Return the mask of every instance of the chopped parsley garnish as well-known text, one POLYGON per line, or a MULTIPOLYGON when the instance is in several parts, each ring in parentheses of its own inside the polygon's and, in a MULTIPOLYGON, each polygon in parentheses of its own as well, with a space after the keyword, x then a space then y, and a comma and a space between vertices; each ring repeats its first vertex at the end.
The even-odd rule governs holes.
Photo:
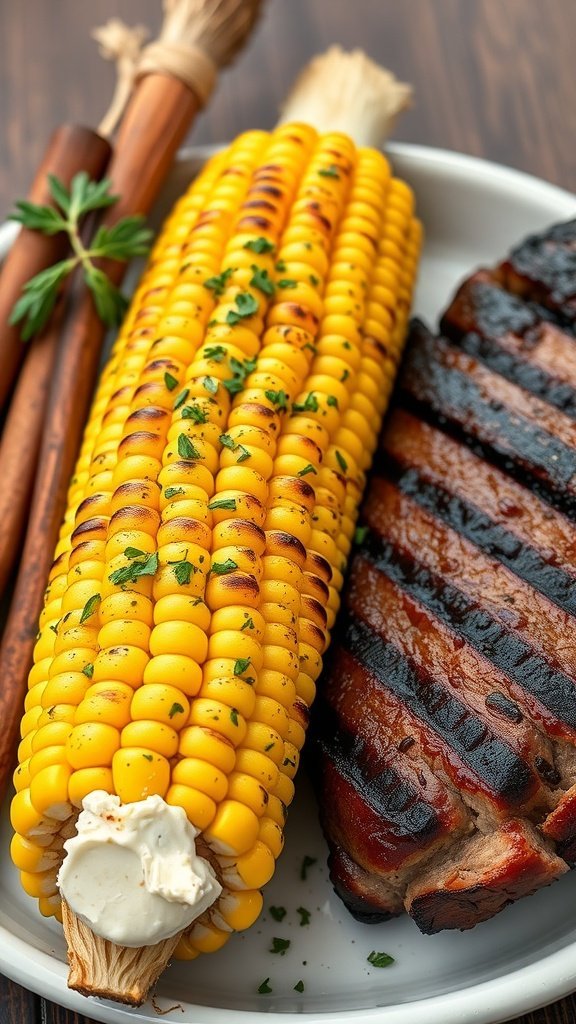
POLYGON ((302 347, 303 351, 307 349, 311 351, 314 355, 317 354, 318 350, 316 346, 309 342, 306 342, 302 347))
POLYGON ((101 595, 98 592, 88 599, 84 607, 80 617, 79 624, 83 624, 95 611, 101 600, 101 595))
POLYGON ((275 266, 277 271, 281 273, 285 272, 286 268, 286 263, 282 260, 278 260, 275 266))
POLYGON ((317 474, 317 471, 311 463, 307 465, 296 474, 300 477, 302 477, 310 473, 317 474))
POLYGON ((209 278, 204 283, 204 287, 214 292, 215 297, 221 296, 227 284, 228 280, 233 272, 233 268, 228 268, 220 274, 209 278))
POLYGON ((171 719, 177 714, 184 714, 184 707, 179 703, 175 702, 170 709, 169 713, 169 718, 171 719))
POLYGON ((394 958, 385 952, 378 952, 373 950, 367 957, 367 961, 373 966, 379 968, 387 967, 395 962, 394 958))
POLYGON ((207 412, 196 405, 185 405, 182 411, 182 419, 191 419, 194 423, 202 425, 208 422, 208 416, 207 412))
POLYGON ((309 925, 311 917, 311 913, 307 909, 303 907, 298 907, 297 912, 300 916, 300 925, 301 927, 309 925))
POLYGON ((252 617, 249 617, 244 623, 241 627, 241 631, 245 630, 246 629, 251 629, 251 630, 255 629, 254 621, 253 621, 252 617))
POLYGON ((363 525, 356 528, 354 535, 354 544, 362 544, 367 536, 369 530, 368 526, 363 525))
POLYGON ((210 376, 206 376, 203 382, 203 386, 206 391, 211 394, 216 394, 218 390, 218 381, 214 378, 210 376))
POLYGON ((282 289, 288 289, 297 287, 297 281, 293 279, 282 278, 277 283, 278 287, 282 289))
POLYGON ((288 394, 282 390, 277 391, 269 390, 265 390, 265 397, 277 407, 279 412, 288 410, 288 394))
POLYGON ((318 277, 314 274, 310 274, 309 277, 310 282, 313 286, 317 286, 320 282, 318 277))
POLYGON ((230 710, 230 718, 234 726, 238 726, 238 711, 235 707, 230 710))
POLYGON ((319 175, 323 177, 328 177, 337 179, 341 178, 337 167, 333 163, 327 168, 321 168, 318 172, 319 175))
POLYGON ((336 455, 336 459, 343 473, 347 473, 348 465, 345 459, 342 455, 339 450, 336 450, 335 455, 336 455))
POLYGON ((229 498, 227 499, 218 499, 208 504, 208 509, 213 510, 219 509, 226 510, 230 510, 235 511, 237 507, 235 498, 229 498))
POLYGON ((341 382, 345 382, 348 378, 350 374, 350 372, 348 369, 344 369, 344 370, 340 379, 341 382))
POLYGON ((217 575, 223 575, 231 572, 237 569, 238 567, 237 563, 229 558, 224 562, 220 563, 214 562, 210 570, 217 575))
POLYGON ((317 862, 317 858, 305 855, 302 862, 300 870, 300 879, 304 881, 307 879, 307 873, 309 868, 313 866, 317 862))
POLYGON ((195 572, 196 568, 191 562, 186 559, 182 559, 181 561, 174 563, 174 574, 179 585, 186 585, 190 583, 191 577, 195 572))
POLYGON ((197 460, 201 458, 201 454, 186 434, 180 434, 178 437, 177 448, 179 456, 184 459, 191 460, 197 460))
POLYGON ((222 445, 232 450, 236 447, 236 444, 229 434, 224 433, 219 436, 219 440, 222 445))
POLYGON ((178 384, 178 379, 168 372, 165 372, 164 377, 164 381, 166 386, 169 391, 173 391, 178 384))
POLYGON ((258 254, 265 254, 273 251, 275 247, 274 244, 264 237, 260 236, 255 239, 250 240, 244 244, 243 248, 258 254))
POLYGON ((235 661, 234 670, 234 676, 241 676, 249 667, 251 663, 251 658, 239 658, 235 661))
POLYGON ((240 450, 241 454, 237 457, 237 463, 241 463, 245 461, 251 457, 251 452, 243 444, 237 445, 235 450, 240 450))
POLYGON ((293 403, 293 412, 317 412, 319 407, 318 401, 313 392, 310 392, 303 403, 293 403))
POLYGON ((330 407, 334 407, 338 410, 338 401, 335 395, 329 395, 327 398, 327 405, 330 407))
POLYGON ((266 978, 258 987, 258 994, 267 994, 273 992, 272 988, 268 984, 270 979, 266 978))
POLYGON ((188 397, 190 389, 186 388, 180 392, 175 401, 173 407, 175 411, 182 406, 186 401, 188 397))
POLYGON ((226 317, 226 322, 231 325, 235 325, 243 319, 251 316, 258 312, 259 306, 257 299, 248 292, 241 292, 235 297, 236 310, 229 310, 226 317))
POLYGON ((267 270, 264 270, 255 265, 252 265, 253 276, 250 281, 250 285, 258 289, 264 294, 270 297, 274 295, 275 288, 273 282, 269 276, 267 270))
POLYGON ((280 922, 283 920, 287 913, 286 907, 281 906, 270 906, 269 910, 270 914, 275 921, 280 922))
POLYGON ((239 377, 234 377, 223 382, 225 387, 231 395, 239 393, 243 388, 243 380, 239 377))
POLYGON ((217 345, 213 346, 208 346, 204 351, 204 357, 219 363, 223 361, 227 354, 227 350, 222 345, 217 345))
POLYGON ((141 576, 150 575, 155 575, 158 569, 158 554, 156 552, 146 557, 143 561, 132 561, 127 565, 120 568, 111 573, 108 578, 113 584, 122 586, 128 583, 137 581, 141 576))
POLYGON ((146 552, 137 548, 128 546, 124 551, 124 556, 131 559, 145 556, 146 552))
POLYGON ((304 992, 304 982, 300 979, 294 986, 294 990, 300 993, 304 992))
POLYGON ((274 937, 272 939, 272 945, 269 950, 269 952, 283 956, 291 945, 291 940, 274 937))
POLYGON ((166 498, 170 499, 180 494, 186 493, 183 487, 172 486, 167 488, 164 493, 166 498))
POLYGON ((88 663, 83 667, 82 672, 87 678, 92 679, 94 671, 94 666, 92 663, 88 663))

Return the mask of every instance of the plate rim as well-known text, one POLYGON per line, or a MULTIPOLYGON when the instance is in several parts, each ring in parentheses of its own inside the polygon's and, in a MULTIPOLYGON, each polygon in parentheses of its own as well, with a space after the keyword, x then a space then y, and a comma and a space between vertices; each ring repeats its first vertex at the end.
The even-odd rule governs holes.
MULTIPOLYGON (((264 1012, 270 1024, 289 1024, 304 1019, 307 1024, 357 1024, 380 1021, 385 1013, 387 1024, 410 1024, 417 1013, 424 1024, 460 1024, 466 1020, 471 1021, 470 1008, 474 1006, 473 1017, 476 1024, 494 1024, 536 1009, 571 994, 576 985, 576 970, 574 959, 576 940, 539 960, 502 975, 450 992, 392 1006, 340 1011, 295 1013, 263 1010, 230 1010, 186 1002, 184 1016, 168 1017, 192 1024, 248 1024, 256 1013, 264 1012)), ((576 194, 523 171, 482 158, 450 150, 409 143, 389 143, 386 153, 428 173, 462 179, 479 178, 482 185, 514 190, 522 188, 525 193, 558 208, 556 217, 576 215, 576 194)), ((66 988, 66 965, 48 953, 31 946, 0 923, 0 971, 7 977, 46 998, 77 1012, 88 1014, 102 1021, 153 1020, 147 1014, 143 1015, 119 1005, 84 997, 66 988)), ((178 161, 205 160, 222 146, 215 144, 185 147, 178 155, 178 161)), ((7 221, 0 225, 0 259, 5 255, 20 229, 15 222, 7 221)))

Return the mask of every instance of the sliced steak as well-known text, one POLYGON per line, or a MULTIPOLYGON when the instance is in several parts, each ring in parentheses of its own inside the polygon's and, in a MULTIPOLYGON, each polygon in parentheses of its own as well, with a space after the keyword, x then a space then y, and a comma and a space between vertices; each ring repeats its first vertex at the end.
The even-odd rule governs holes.
POLYGON ((335 889, 356 918, 378 921, 407 909, 423 932, 471 927, 560 876, 576 858, 576 221, 524 242, 499 268, 477 272, 462 284, 441 322, 445 336, 435 337, 422 323, 413 322, 404 365, 379 451, 363 513, 364 537, 353 558, 341 614, 312 720, 312 760, 335 889))

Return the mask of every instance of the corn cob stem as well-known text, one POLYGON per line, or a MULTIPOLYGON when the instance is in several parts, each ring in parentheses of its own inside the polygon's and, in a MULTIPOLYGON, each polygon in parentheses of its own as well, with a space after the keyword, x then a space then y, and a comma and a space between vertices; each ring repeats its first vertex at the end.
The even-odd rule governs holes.
MULTIPOLYGON (((342 101, 330 87, 348 74, 346 124, 371 122, 363 141, 381 143, 381 121, 372 115, 389 83, 380 72, 371 71, 362 90, 365 58, 343 58, 341 74, 333 54, 315 66, 307 87, 327 98, 324 120, 317 105, 314 114, 323 136, 306 124, 284 123, 273 133, 249 132, 213 161, 177 206, 157 244, 100 384, 71 490, 36 647, 15 781, 13 857, 28 893, 39 897, 43 913, 61 913, 56 878, 63 833, 87 794, 97 789, 116 794, 125 805, 155 794, 187 813, 223 888, 218 900, 176 938, 176 955, 189 959, 221 947, 232 933, 252 925, 262 906, 261 888, 273 874, 316 683, 336 608, 358 502, 400 349, 414 261, 412 208, 379 152, 357 148, 342 132, 342 101), (395 269, 397 256, 408 276, 395 269)), ((141 957, 98 939, 64 907, 74 988, 130 1002, 144 995, 134 987, 135 975, 153 972, 174 950, 172 942, 143 948, 141 957), (109 976, 112 952, 127 969, 109 976)), ((301 83, 287 108, 292 118, 309 108, 301 83)), ((407 91, 399 89, 393 104, 403 105, 407 91)))

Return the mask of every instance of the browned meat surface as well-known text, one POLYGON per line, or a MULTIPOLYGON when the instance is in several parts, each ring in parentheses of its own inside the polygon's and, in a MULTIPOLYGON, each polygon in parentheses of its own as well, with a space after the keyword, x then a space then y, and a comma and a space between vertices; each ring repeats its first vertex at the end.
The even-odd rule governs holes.
POLYGON ((323 825, 330 847, 330 870, 335 889, 356 918, 373 922, 408 910, 423 932, 472 927, 563 874, 576 857, 576 221, 527 240, 495 270, 478 271, 462 284, 442 319, 443 336, 436 337, 419 321, 413 324, 403 371, 382 441, 363 513, 364 537, 352 560, 344 605, 313 718, 312 752, 323 825))

